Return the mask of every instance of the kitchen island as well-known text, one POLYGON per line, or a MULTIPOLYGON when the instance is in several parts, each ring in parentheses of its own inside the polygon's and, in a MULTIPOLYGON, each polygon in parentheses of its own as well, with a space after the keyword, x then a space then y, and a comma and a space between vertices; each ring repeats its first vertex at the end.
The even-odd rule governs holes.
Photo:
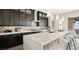
POLYGON ((50 44, 50 47, 53 46, 53 43, 56 43, 54 44, 58 43, 58 39, 69 33, 69 31, 65 31, 63 32, 56 32, 52 33, 46 32, 39 33, 28 35, 24 35, 23 38, 23 46, 25 50, 41 50, 50 49, 48 48, 50 44))

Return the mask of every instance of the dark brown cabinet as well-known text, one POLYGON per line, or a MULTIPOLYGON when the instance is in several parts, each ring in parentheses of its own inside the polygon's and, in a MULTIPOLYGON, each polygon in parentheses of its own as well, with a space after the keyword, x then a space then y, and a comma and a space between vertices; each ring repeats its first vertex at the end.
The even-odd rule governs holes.
POLYGON ((4 10, 2 10, 2 25, 10 25, 11 19, 10 14, 10 10, 6 9, 4 10))
POLYGON ((2 10, 0 11, 1 13, 1 17, 0 15, 1 21, 1 25, 10 25, 11 20, 10 15, 10 11, 7 9, 2 10))
POLYGON ((26 20, 26 14, 22 13, 19 13, 19 18, 20 16, 19 21, 19 25, 21 26, 25 26, 27 18, 26 20))
POLYGON ((19 13, 20 12, 16 11, 11 10, 11 25, 16 25, 14 26, 19 25, 19 13))
POLYGON ((2 50, 10 48, 18 45, 23 44, 23 36, 20 34, 14 34, 16 35, 12 35, 0 36, 0 50, 2 50))

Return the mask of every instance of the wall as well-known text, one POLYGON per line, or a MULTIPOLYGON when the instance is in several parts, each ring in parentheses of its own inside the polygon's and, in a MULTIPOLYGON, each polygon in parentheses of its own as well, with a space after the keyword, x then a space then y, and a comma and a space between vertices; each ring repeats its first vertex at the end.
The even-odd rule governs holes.
POLYGON ((52 15, 52 13, 50 12, 48 12, 48 27, 49 25, 51 30, 52 28, 55 32, 56 28, 55 30, 55 25, 57 25, 55 19, 56 21, 56 15, 52 15))

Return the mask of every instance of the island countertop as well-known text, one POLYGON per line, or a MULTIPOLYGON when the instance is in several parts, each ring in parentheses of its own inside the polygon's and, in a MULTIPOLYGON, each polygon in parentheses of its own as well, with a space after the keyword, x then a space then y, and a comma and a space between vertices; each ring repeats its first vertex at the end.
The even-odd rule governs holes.
POLYGON ((69 33, 69 31, 66 31, 62 32, 57 32, 53 33, 45 32, 39 33, 28 35, 24 35, 23 38, 25 39, 26 38, 30 40, 32 40, 42 45, 48 44, 48 43, 57 39, 63 36, 68 33, 69 33))

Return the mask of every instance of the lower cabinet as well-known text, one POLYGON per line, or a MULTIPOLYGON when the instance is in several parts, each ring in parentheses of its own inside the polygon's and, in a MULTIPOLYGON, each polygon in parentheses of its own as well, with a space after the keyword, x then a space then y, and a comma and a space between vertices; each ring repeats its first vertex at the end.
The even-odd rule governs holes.
POLYGON ((8 38, 10 37, 6 36, 0 36, 0 48, 1 50, 6 48, 10 46, 9 45, 10 43, 8 38))
POLYGON ((0 50, 2 50, 10 48, 14 46, 16 46, 22 44, 23 44, 23 36, 21 35, 15 34, 17 35, 12 35, 0 36, 0 50))

